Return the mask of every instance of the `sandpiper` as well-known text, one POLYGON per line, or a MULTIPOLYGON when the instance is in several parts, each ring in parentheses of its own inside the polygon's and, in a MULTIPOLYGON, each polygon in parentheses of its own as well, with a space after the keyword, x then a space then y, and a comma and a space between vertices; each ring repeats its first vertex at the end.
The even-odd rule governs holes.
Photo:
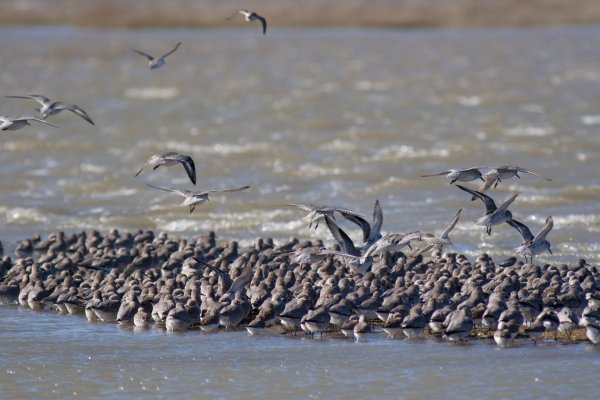
POLYGON ((431 233, 421 232, 416 232, 406 235, 403 240, 407 242, 414 241, 420 241, 425 242, 426 246, 412 254, 414 256, 424 253, 434 248, 441 252, 443 246, 452 245, 452 243, 449 237, 449 233, 454 229, 461 215, 462 209, 459 209, 451 222, 444 231, 441 236, 437 236, 431 233))
POLYGON ((26 126, 30 125, 29 121, 34 121, 38 122, 58 128, 59 127, 49 122, 39 118, 32 116, 0 116, 0 131, 5 131, 9 130, 11 131, 18 130, 26 126))
POLYGON ((310 204, 286 204, 286 206, 295 207, 309 212, 303 219, 309 223, 309 230, 314 222, 316 229, 320 221, 326 217, 328 217, 334 221, 335 221, 335 212, 340 213, 343 217, 359 226, 363 232, 363 241, 367 241, 371 235, 371 228, 369 222, 361 215, 355 212, 345 208, 326 206, 321 206, 310 204))
POLYGON ((7 98, 30 99, 34 100, 41 104, 41 107, 36 111, 39 111, 44 121, 48 116, 57 114, 65 110, 70 111, 79 116, 92 125, 96 125, 94 123, 87 113, 77 105, 67 104, 60 101, 52 101, 48 98, 42 95, 34 94, 19 96, 6 96, 7 98))
POLYGON ((519 221, 513 220, 507 221, 509 225, 516 229, 521 235, 523 239, 523 243, 515 249, 516 253, 525 257, 525 261, 527 264, 527 257, 529 257, 530 263, 533 263, 533 257, 546 251, 550 252, 552 254, 550 242, 546 238, 546 237, 553 227, 553 219, 550 215, 546 220, 545 224, 538 234, 534 237, 529 228, 519 221))
POLYGON ((486 214, 475 221, 476 225, 485 226, 487 234, 491 236, 491 229, 493 225, 497 225, 508 221, 512 219, 512 214, 508 209, 509 205, 515 200, 519 193, 515 192, 497 208, 496 205, 492 198, 484 194, 471 189, 469 189, 460 185, 457 185, 458 188, 471 194, 482 200, 486 208, 486 214))
POLYGON ((133 51, 145 57, 149 60, 149 66, 150 70, 159 68, 165 65, 165 58, 175 52, 179 47, 183 43, 178 42, 171 50, 157 58, 156 58, 151 55, 133 48, 129 47, 133 51))
POLYGON ((244 16, 244 17, 247 22, 252 22, 257 20, 261 22, 263 35, 267 34, 266 33, 267 27, 267 22, 265 18, 259 15, 254 12, 251 12, 247 10, 238 10, 238 11, 226 19, 229 20, 235 16, 235 15, 240 14, 244 16))
POLYGON ((552 181, 552 179, 544 177, 532 171, 516 166, 499 166, 501 167, 496 167, 490 170, 483 175, 483 178, 486 179, 489 177, 493 179, 494 187, 495 188, 499 182, 502 182, 502 180, 509 179, 515 176, 520 179, 519 173, 525 173, 539 177, 548 181, 552 181))
POLYGON ((250 186, 245 186, 236 188, 218 189, 199 192, 191 192, 193 191, 164 188, 153 185, 147 182, 146 185, 156 189, 179 194, 181 196, 185 197, 185 200, 180 204, 182 205, 190 207, 190 213, 192 213, 197 205, 202 204, 209 201, 209 193, 216 193, 233 192, 246 190, 250 188, 250 186))
POLYGON ((471 167, 469 168, 450 169, 437 173, 431 174, 421 175, 421 177, 427 177, 440 176, 444 175, 451 180, 450 185, 457 181, 463 182, 467 182, 479 179, 483 180, 482 175, 480 170, 487 167, 471 167))
POLYGON ((143 167, 135 174, 136 178, 143 170, 145 166, 148 166, 155 170, 162 166, 171 166, 181 164, 185 170, 192 183, 196 185, 196 173, 194 161, 190 156, 174 152, 168 152, 164 153, 158 154, 152 156, 148 159, 143 167))
POLYGON ((371 266, 372 264, 372 257, 368 254, 363 257, 358 249, 357 250, 352 241, 346 233, 340 228, 337 225, 332 219, 327 216, 325 218, 327 226, 328 226, 334 238, 340 247, 342 252, 333 251, 329 254, 333 254, 343 256, 346 261, 346 264, 355 272, 364 275, 371 266))

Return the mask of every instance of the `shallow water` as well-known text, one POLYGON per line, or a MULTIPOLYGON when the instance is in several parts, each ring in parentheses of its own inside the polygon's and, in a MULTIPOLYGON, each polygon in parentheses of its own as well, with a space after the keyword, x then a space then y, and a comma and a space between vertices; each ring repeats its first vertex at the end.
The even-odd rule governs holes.
POLYGON ((214 398, 496 398, 594 398, 597 392, 595 383, 600 365, 600 349, 587 344, 561 345, 546 343, 536 347, 526 342, 515 348, 499 350, 490 342, 473 342, 462 346, 430 340, 391 340, 375 333, 365 342, 328 338, 322 340, 275 335, 251 337, 244 331, 205 334, 195 331, 168 333, 152 329, 135 332, 114 324, 88 323, 83 316, 62 316, 47 312, 35 312, 13 306, 0 306, 0 392, 4 398, 102 398, 126 395, 137 398, 184 398, 194 394, 214 398))
MULTIPOLYGON (((384 211, 384 231, 441 230, 461 206, 464 214, 452 236, 455 250, 472 256, 484 251, 502 260, 522 241, 511 227, 496 227, 490 238, 471 222, 483 209, 443 178, 419 178, 423 174, 455 167, 516 164, 554 179, 550 182, 528 175, 501 184, 490 195, 501 200, 516 190, 522 193, 510 209, 536 233, 548 215, 554 216, 555 227, 549 236, 555 255, 539 256, 539 262, 574 262, 577 257, 599 262, 599 219, 600 115, 597 91, 600 28, 489 29, 439 30, 274 29, 264 38, 242 29, 184 30, 94 30, 56 27, 50 28, 0 28, 0 95, 39 93, 83 107, 97 123, 95 128, 71 113, 51 118, 61 129, 36 125, 20 131, 2 133, 0 152, 2 199, 0 206, 1 240, 10 255, 17 240, 37 232, 124 229, 156 229, 188 237, 214 229, 220 237, 248 242, 260 236, 280 240, 295 236, 330 239, 325 228, 310 232, 300 219, 302 212, 278 206, 292 201, 346 206, 370 216, 373 201, 380 198, 384 211), (191 189, 183 170, 177 167, 133 177, 149 154, 179 150, 196 158, 199 189, 250 184, 252 191, 215 197, 190 215, 178 196, 151 190, 142 183, 191 189), (159 53, 179 41, 184 43, 161 70, 149 71, 143 59, 126 46, 159 53)), ((83 318, 33 312, 13 306, 0 306, 0 398, 105 397, 127 393, 137 398, 159 398, 204 393, 218 398, 245 397, 280 398, 293 392, 298 397, 513 398, 517 396, 543 398, 591 398, 600 361, 597 351, 586 344, 524 346, 500 351, 490 342, 458 346, 432 341, 391 341, 377 335, 364 344, 339 339, 311 340, 280 336, 248 337, 245 332, 168 334, 154 330, 137 333, 111 324, 89 324, 83 318)), ((0 98, 0 115, 33 113, 34 102, 0 98)), ((346 224, 355 239, 359 234, 346 224)))

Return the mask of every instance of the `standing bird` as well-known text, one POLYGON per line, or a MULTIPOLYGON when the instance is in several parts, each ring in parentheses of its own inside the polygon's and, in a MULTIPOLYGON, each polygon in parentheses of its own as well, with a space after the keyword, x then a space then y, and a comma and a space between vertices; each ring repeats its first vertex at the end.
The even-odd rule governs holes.
POLYGON ((7 98, 30 99, 37 101, 42 106, 38 109, 36 109, 41 115, 43 119, 47 119, 48 116, 57 114, 65 110, 70 111, 74 113, 82 118, 92 125, 96 125, 85 111, 76 105, 66 104, 60 101, 52 101, 48 98, 42 95, 30 94, 32 95, 18 96, 6 96, 7 98))
POLYGON ((151 70, 159 68, 165 65, 165 58, 173 53, 178 49, 182 42, 178 42, 171 50, 157 58, 156 58, 151 55, 133 48, 129 47, 133 51, 145 57, 149 60, 149 67, 151 70))
POLYGON ((143 170, 146 165, 151 167, 155 170, 162 166, 171 166, 181 164, 185 170, 192 183, 196 185, 196 174, 195 165, 193 159, 189 156, 175 152, 165 152, 167 153, 158 154, 151 156, 135 175, 137 177, 143 170))
POLYGON ((209 197, 208 197, 210 193, 218 193, 229 192, 242 191, 250 188, 250 186, 245 186, 237 188, 223 189, 219 189, 211 190, 200 192, 193 192, 186 190, 181 190, 158 187, 148 183, 146 183, 147 186, 164 191, 176 193, 186 198, 181 204, 182 205, 190 207, 190 214, 195 210, 196 205, 205 203, 205 202, 209 201, 209 197))
POLYGON ((486 214, 475 221, 476 225, 485 226, 487 234, 491 236, 491 229, 493 225, 497 225, 512 219, 512 213, 508 210, 508 206, 514 201, 519 194, 518 191, 514 193, 497 208, 496 205, 492 198, 484 194, 471 189, 469 189, 460 185, 455 185, 460 189, 482 200, 486 208, 486 214))
POLYGON ((519 221, 513 220, 506 221, 507 223, 517 230, 521 235, 523 239, 523 243, 515 249, 516 253, 525 257, 525 261, 527 264, 527 257, 530 257, 530 263, 533 263, 533 257, 546 251, 550 252, 552 254, 550 242, 546 238, 546 237, 553 227, 553 219, 550 215, 546 220, 545 224, 538 234, 534 237, 529 228, 519 221))
POLYGON ((440 176, 444 175, 451 180, 450 185, 457 181, 463 182, 467 182, 479 179, 483 180, 482 175, 480 169, 484 168, 486 167, 472 167, 470 168, 449 169, 438 173, 431 174, 421 175, 421 177, 427 177, 440 176))
POLYGON ((39 118, 31 116, 0 116, 0 131, 5 131, 9 130, 14 131, 30 125, 29 121, 34 121, 42 123, 58 128, 58 126, 39 118))
POLYGON ((247 10, 238 10, 238 11, 231 15, 227 20, 231 19, 238 14, 242 14, 247 22, 252 22, 257 20, 261 22, 263 35, 267 34, 266 33, 267 27, 267 22, 265 18, 259 15, 254 12, 251 12, 247 10))

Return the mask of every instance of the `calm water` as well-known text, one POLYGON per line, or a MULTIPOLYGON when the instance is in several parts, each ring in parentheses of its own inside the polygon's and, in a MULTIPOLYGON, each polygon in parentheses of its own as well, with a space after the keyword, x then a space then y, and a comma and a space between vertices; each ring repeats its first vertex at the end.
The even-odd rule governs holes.
POLYGON ((304 339, 299 337, 271 336, 250 337, 243 331, 206 334, 195 331, 172 335, 154 329, 138 332, 112 324, 88 323, 83 316, 65 316, 22 309, 15 306, 0 306, 0 394, 5 398, 78 398, 128 396, 139 398, 186 398, 195 394, 207 398, 410 398, 595 398, 597 394, 597 377, 600 370, 600 349, 587 344, 565 345, 544 344, 537 347, 526 343, 522 347, 502 350, 487 342, 456 345, 433 341, 388 340, 374 333, 369 341, 357 343, 342 339, 304 339))
MULTIPOLYGON (((508 226, 495 228, 491 237, 471 223, 483 210, 444 178, 418 178, 422 174, 458 167, 515 164, 555 179, 551 183, 529 175, 502 183, 490 194, 501 201, 513 191, 522 192, 510 209, 536 233, 550 214, 556 225, 549 237, 555 254, 540 257, 539 262, 572 262, 581 256, 598 263, 599 253, 600 84, 600 28, 448 30, 273 29, 266 38, 244 29, 184 30, 93 30, 60 28, 0 28, 0 95, 38 93, 86 108, 98 126, 94 127, 69 112, 51 118, 61 129, 37 125, 19 131, 2 133, 0 144, 0 221, 3 246, 10 254, 17 240, 37 232, 150 228, 188 237, 214 229, 220 237, 248 242, 259 236, 280 239, 296 236, 330 239, 325 229, 310 232, 300 220, 302 212, 277 206, 293 201, 346 206, 368 215, 377 197, 384 207, 384 231, 441 230, 460 207, 464 216, 452 236, 455 250, 472 256, 485 251, 499 259, 511 256, 522 238, 508 226), (191 154, 197 163, 199 189, 251 184, 252 191, 215 197, 190 215, 177 195, 153 191, 143 183, 191 189, 182 168, 174 168, 133 176, 149 155, 168 150, 191 154), (165 52, 180 40, 184 43, 161 70, 148 71, 145 59, 126 48, 130 46, 153 53, 165 52)), ((598 368, 598 355, 583 345, 497 351, 493 345, 452 346, 433 342, 413 343, 375 339, 362 345, 333 339, 318 343, 281 337, 247 338, 245 333, 167 335, 153 331, 137 334, 109 325, 89 325, 82 320, 1 307, 1 392, 13 397, 61 397, 77 392, 78 397, 114 395, 123 389, 143 397, 167 396, 201 390, 223 397, 249 395, 278 397, 294 389, 301 397, 381 394, 386 396, 439 397, 454 390, 461 397, 514 397, 517 393, 539 397, 585 397, 594 389, 585 385, 598 368)), ((0 114, 29 114, 38 105, 31 101, 0 98, 0 114)))

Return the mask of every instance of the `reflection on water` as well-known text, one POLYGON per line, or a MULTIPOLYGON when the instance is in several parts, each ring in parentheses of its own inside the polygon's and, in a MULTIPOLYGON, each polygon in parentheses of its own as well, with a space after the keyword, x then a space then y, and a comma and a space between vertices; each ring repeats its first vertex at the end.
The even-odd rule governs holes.
POLYGON ((327 338, 323 340, 289 336, 249 336, 243 331, 208 334, 195 331, 168 333, 150 329, 138 332, 112 324, 88 323, 83 316, 67 316, 21 309, 16 306, 0 306, 0 317, 3 322, 0 332, 0 387, 5 398, 81 398, 119 396, 158 398, 186 397, 194 393, 217 398, 439 398, 511 398, 523 396, 534 398, 591 398, 596 393, 595 380, 600 361, 598 350, 589 344, 564 345, 544 344, 536 347, 527 343, 517 348, 501 350, 491 343, 481 342, 459 345, 429 340, 390 340, 374 333, 367 342, 327 338))

